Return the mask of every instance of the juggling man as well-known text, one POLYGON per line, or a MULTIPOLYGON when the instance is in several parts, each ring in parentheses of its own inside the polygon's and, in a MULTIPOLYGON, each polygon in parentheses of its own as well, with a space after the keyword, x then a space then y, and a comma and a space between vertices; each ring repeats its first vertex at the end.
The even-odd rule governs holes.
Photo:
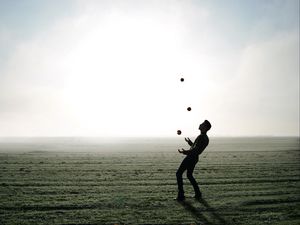
POLYGON ((199 129, 202 133, 195 139, 194 144, 189 138, 185 138, 185 141, 191 146, 189 150, 186 150, 182 149, 182 150, 178 149, 178 152, 183 154, 186 155, 186 156, 182 162, 176 173, 178 188, 178 194, 176 200, 180 201, 184 201, 185 197, 183 187, 183 182, 182 175, 186 169, 187 171, 187 177, 193 186, 195 192, 195 196, 194 197, 199 200, 202 196, 201 192, 195 179, 193 176, 193 172, 196 165, 199 159, 199 155, 203 152, 209 143, 209 139, 206 133, 210 130, 211 126, 210 122, 206 119, 204 122, 200 124, 199 129))

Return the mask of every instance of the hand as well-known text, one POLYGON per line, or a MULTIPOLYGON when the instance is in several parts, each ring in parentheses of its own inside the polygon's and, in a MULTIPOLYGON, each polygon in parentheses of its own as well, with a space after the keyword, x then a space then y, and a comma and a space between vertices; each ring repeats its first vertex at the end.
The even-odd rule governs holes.
POLYGON ((193 145, 193 143, 189 138, 185 138, 185 140, 189 145, 193 145))
POLYGON ((183 154, 185 150, 182 148, 182 150, 178 149, 178 152, 182 154, 183 154))
POLYGON ((186 142, 190 142, 191 141, 188 137, 186 138, 185 139, 186 142))

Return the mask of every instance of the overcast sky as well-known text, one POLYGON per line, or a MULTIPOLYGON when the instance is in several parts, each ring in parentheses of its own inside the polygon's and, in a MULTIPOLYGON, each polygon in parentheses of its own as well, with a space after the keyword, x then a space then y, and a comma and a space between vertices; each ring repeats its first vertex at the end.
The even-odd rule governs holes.
POLYGON ((0 136, 177 136, 176 131, 180 128, 185 136, 197 135, 199 123, 206 119, 210 120, 212 124, 211 136, 220 136, 299 135, 299 0, 279 1, 264 0, 234 1, 175 1, 141 1, 111 0, 107 1, 29 0, 0 0, 0 136), (185 78, 185 82, 180 82, 181 77, 185 78), (185 109, 190 106, 190 113, 185 109))

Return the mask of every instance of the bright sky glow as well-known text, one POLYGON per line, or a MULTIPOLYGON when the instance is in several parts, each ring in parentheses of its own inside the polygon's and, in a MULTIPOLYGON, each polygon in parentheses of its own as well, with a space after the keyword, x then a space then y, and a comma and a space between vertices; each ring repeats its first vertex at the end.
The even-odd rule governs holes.
POLYGON ((0 136, 175 136, 178 129, 183 130, 183 136, 197 135, 199 123, 206 119, 210 120, 213 126, 210 134, 216 136, 299 135, 299 1, 217 1, 30 1, 0 1, 0 136), (186 110, 187 106, 193 107, 191 113, 186 110), (185 82, 180 82, 181 77, 185 77, 185 82))

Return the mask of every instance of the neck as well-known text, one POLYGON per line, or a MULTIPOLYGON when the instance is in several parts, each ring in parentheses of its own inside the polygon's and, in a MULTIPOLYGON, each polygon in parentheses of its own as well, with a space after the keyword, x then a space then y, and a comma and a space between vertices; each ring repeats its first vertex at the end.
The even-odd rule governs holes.
POLYGON ((201 131, 201 134, 206 134, 208 132, 204 131, 201 131))

